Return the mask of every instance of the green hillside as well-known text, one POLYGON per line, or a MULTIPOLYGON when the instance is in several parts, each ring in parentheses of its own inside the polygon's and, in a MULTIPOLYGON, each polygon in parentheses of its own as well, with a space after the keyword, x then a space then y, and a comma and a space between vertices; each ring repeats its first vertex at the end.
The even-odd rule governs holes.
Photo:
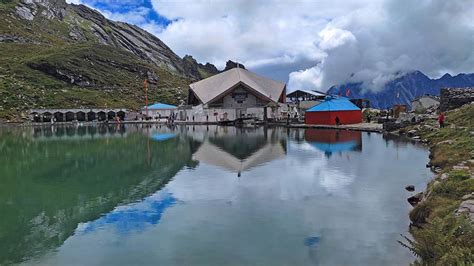
POLYGON ((410 230, 414 240, 406 240, 407 247, 419 258, 413 265, 472 265, 474 261, 474 225, 467 214, 462 214, 457 211, 461 203, 469 200, 474 192, 474 181, 473 174, 474 164, 472 159, 474 148, 474 138, 472 132, 474 125, 474 105, 470 104, 446 113, 447 127, 437 130, 437 121, 433 120, 424 121, 422 126, 411 126, 405 129, 405 133, 411 130, 417 130, 417 134, 423 139, 427 139, 431 150, 430 159, 431 164, 443 169, 427 187, 423 201, 412 210, 410 215, 413 225, 410 230))
POLYGON ((0 98, 2 99, 0 111, 0 117, 10 119, 18 117, 18 112, 31 108, 54 107, 124 107, 136 109, 143 105, 144 100, 143 81, 147 77, 147 72, 156 73, 158 80, 156 84, 152 84, 149 94, 151 100, 168 102, 177 104, 180 99, 185 99, 185 89, 190 80, 167 70, 149 64, 128 53, 108 46, 93 44, 79 44, 55 46, 51 47, 29 44, 1 43, 0 48, 0 98), (80 86, 72 84, 66 73, 69 73, 87 85, 80 86))
POLYGON ((39 3, 31 3, 21 0, 0 0, 0 120, 21 120, 24 112, 31 108, 54 107, 60 108, 99 107, 124 107, 137 110, 144 105, 143 79, 148 79, 150 84, 149 97, 151 101, 160 101, 172 104, 178 104, 186 98, 188 84, 192 81, 207 77, 217 72, 216 68, 211 64, 202 65, 188 58, 182 59, 156 37, 133 25, 108 20, 96 11, 83 6, 69 5, 63 0, 50 0, 39 3))

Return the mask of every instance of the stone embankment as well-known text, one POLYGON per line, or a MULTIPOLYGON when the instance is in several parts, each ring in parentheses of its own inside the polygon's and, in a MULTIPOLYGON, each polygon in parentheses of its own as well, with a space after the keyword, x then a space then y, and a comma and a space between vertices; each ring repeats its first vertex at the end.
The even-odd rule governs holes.
MULTIPOLYGON (((467 156, 452 157, 447 159, 448 162, 440 162, 434 158, 434 148, 438 148, 438 158, 441 153, 445 152, 455 144, 456 140, 461 138, 457 136, 453 136, 453 139, 443 139, 436 142, 433 136, 441 134, 440 129, 437 124, 436 117, 430 117, 430 115, 426 115, 426 117, 414 123, 410 123, 406 122, 399 125, 387 128, 385 124, 384 126, 386 131, 399 135, 407 137, 415 141, 418 141, 431 147, 430 161, 426 166, 430 168, 436 174, 435 179, 441 181, 447 179, 449 176, 448 170, 467 172, 471 179, 474 179, 474 150, 470 150, 467 156)), ((467 212, 474 222, 474 191, 473 194, 464 195, 466 201, 462 203, 460 209, 464 210, 461 212, 467 212)), ((468 149, 470 145, 474 142, 474 128, 470 128, 465 126, 460 126, 448 121, 450 130, 467 131, 467 143, 471 144, 466 147, 468 149)), ((473 102, 464 106, 464 109, 474 109, 474 102, 473 102)), ((460 108, 456 110, 452 110, 450 113, 462 112, 460 108)))
POLYGON ((461 107, 466 104, 470 103, 474 101, 474 87, 467 87, 465 88, 445 88, 441 89, 440 106, 440 111, 446 111, 461 107))
POLYGON ((446 112, 446 128, 439 128, 436 116, 430 118, 429 114, 418 122, 410 122, 405 126, 393 129, 390 133, 407 137, 425 144, 430 148, 430 161, 427 165, 435 174, 434 178, 428 185, 425 191, 416 193, 407 200, 416 207, 409 213, 412 224, 410 231, 415 240, 407 240, 408 244, 402 243, 418 256, 420 265, 471 265, 474 261, 474 102, 446 112))
POLYGON ((463 202, 461 203, 459 208, 456 213, 459 214, 463 213, 467 214, 472 221, 474 221, 474 192, 471 192, 471 194, 468 194, 462 197, 463 202))

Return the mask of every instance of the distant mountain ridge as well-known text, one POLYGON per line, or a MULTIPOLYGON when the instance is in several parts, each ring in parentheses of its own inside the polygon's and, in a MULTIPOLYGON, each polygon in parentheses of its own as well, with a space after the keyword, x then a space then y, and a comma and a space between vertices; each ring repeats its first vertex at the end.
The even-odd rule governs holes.
POLYGON ((349 90, 349 98, 365 98, 371 101, 372 107, 379 108, 387 108, 392 106, 395 104, 405 104, 411 107, 411 101, 416 98, 428 94, 438 96, 440 95, 440 89, 444 87, 470 87, 474 86, 474 73, 470 74, 460 74, 453 76, 446 74, 438 79, 431 79, 420 71, 412 71, 414 72, 407 73, 385 84, 385 86, 376 92, 367 89, 362 82, 356 83, 350 83, 331 87, 327 93, 336 95, 340 94, 345 96, 349 90))

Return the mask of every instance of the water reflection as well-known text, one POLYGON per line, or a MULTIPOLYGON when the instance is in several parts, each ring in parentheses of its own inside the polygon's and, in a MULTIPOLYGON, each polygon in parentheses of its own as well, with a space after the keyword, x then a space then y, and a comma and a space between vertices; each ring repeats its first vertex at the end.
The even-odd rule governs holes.
POLYGON ((305 140, 317 149, 325 153, 326 157, 331 157, 333 153, 339 153, 351 151, 362 151, 362 134, 360 131, 338 130, 311 129, 310 129, 305 130, 305 140))
POLYGON ((151 139, 155 141, 164 141, 175 138, 177 135, 178 134, 170 133, 155 133, 150 136, 151 139))
POLYGON ((121 234, 126 234, 135 231, 142 231, 149 226, 158 224, 164 211, 175 204, 177 200, 171 193, 164 191, 160 191, 140 202, 118 207, 109 213, 94 221, 83 224, 79 224, 76 233, 83 234, 91 233, 105 228, 111 224, 117 232, 121 234))
POLYGON ((286 136, 281 128, 257 128, 247 129, 228 127, 220 127, 214 126, 208 135, 206 128, 205 134, 200 135, 193 132, 196 139, 202 143, 198 150, 193 155, 193 159, 207 164, 214 165, 235 173, 240 177, 242 173, 271 161, 283 158, 286 154, 286 136))
POLYGON ((45 126, 29 128, 24 130, 33 131, 33 137, 37 140, 43 140, 41 141, 50 140, 48 141, 57 140, 70 140, 87 139, 102 138, 121 137, 125 137, 129 134, 135 132, 140 129, 137 127, 128 127, 126 130, 126 126, 122 124, 118 124, 110 125, 98 124, 100 125, 82 125, 60 126, 45 126))
POLYGON ((270 128, 242 128, 207 126, 187 126, 169 127, 154 125, 111 125, 98 127, 52 127, 0 130, 0 247, 0 264, 24 262, 28 264, 67 264, 72 261, 86 265, 100 264, 121 265, 143 264, 186 265, 258 264, 263 265, 290 264, 365 264, 384 265, 391 261, 406 262, 411 258, 409 252, 399 247, 395 239, 406 230, 408 222, 404 185, 409 182, 419 186, 425 179, 423 165, 418 169, 413 163, 427 154, 399 140, 352 131, 270 128), (392 164, 382 164, 386 159, 392 164))
MULTIPOLYGON (((182 168, 195 166, 191 156, 199 145, 192 140, 176 138, 165 142, 148 142, 143 136, 140 128, 132 127, 110 127, 55 127, 19 129, 4 129, 0 131, 0 212, 2 216, 0 222, 0 264, 15 263, 59 246, 73 234, 78 224, 96 219, 112 210, 119 205, 141 200, 146 196, 156 192, 174 176, 182 168), (152 158, 146 158, 150 153, 152 158)), ((150 218, 157 219, 160 214, 156 211, 150 218)), ((104 219, 121 218, 113 215, 104 219)))

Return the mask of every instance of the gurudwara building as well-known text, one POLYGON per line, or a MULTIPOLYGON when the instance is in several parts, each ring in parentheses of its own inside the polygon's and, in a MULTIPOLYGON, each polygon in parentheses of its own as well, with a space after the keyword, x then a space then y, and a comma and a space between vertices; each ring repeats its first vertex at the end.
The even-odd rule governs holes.
POLYGON ((261 120, 282 118, 284 114, 281 110, 286 109, 285 101, 286 97, 286 84, 263 77, 244 69, 238 68, 234 68, 200 81, 190 84, 190 89, 188 97, 188 105, 192 106, 191 110, 186 111, 186 120, 198 122, 208 122, 231 121, 241 118, 253 118, 261 120))

